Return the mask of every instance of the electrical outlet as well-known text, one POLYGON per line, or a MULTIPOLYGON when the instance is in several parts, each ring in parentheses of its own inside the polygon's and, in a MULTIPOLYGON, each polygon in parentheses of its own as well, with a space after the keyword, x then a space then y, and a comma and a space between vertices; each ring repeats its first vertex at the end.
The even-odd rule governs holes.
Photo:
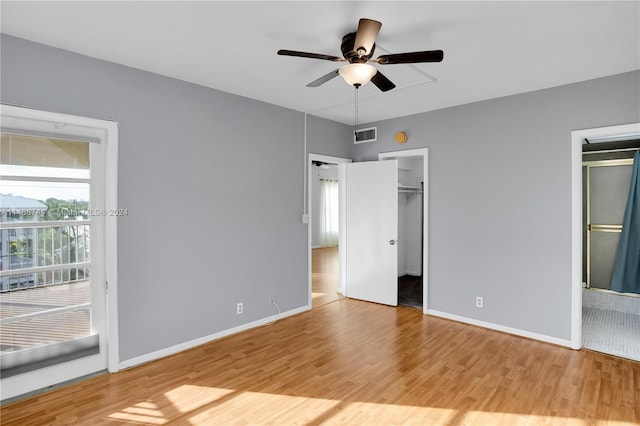
POLYGON ((243 303, 241 302, 239 303, 237 303, 237 314, 242 314, 243 312, 243 303))
POLYGON ((477 296, 476 299, 476 307, 481 308, 483 308, 483 297, 477 296))

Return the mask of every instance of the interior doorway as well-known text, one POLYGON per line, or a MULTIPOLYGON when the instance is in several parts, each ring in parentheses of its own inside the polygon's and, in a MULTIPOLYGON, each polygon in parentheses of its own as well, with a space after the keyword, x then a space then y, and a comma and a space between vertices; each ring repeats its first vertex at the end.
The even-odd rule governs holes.
POLYGON ((634 124, 591 129, 572 132, 573 176, 572 313, 572 326, 571 343, 573 348, 577 349, 582 347, 632 359, 640 360, 640 345, 636 339, 640 330, 640 299, 629 294, 610 291, 613 263, 621 228, 621 219, 628 191, 628 169, 633 162, 627 158, 637 147, 640 136, 640 124, 634 124), (619 146, 612 146, 613 141, 619 146))
POLYGON ((640 342, 637 338, 640 334, 640 295, 615 291, 613 284, 614 267, 623 229, 623 221, 629 195, 634 163, 635 152, 640 148, 640 134, 634 137, 606 138, 602 141, 592 139, 583 145, 583 169, 584 240, 584 276, 585 288, 583 296, 583 347, 589 349, 640 361, 640 342))
POLYGON ((398 161, 398 298, 398 304, 420 309, 426 314, 428 309, 427 301, 428 263, 427 259, 428 225, 428 148, 424 148, 383 153, 379 154, 379 160, 387 160, 394 159, 398 161))
POLYGON ((309 261, 309 304, 312 309, 338 300, 344 297, 340 284, 340 250, 339 237, 340 221, 339 212, 340 194, 339 185, 340 177, 339 164, 351 162, 350 159, 313 154, 309 154, 308 165, 309 261))
POLYGON ((416 245, 411 254, 415 256, 418 267, 416 275, 422 276, 422 313, 428 314, 428 148, 380 153, 377 161, 369 161, 340 165, 341 179, 341 219, 340 238, 340 285, 346 297, 392 306, 398 306, 398 278, 401 240, 398 217, 400 192, 411 191, 420 196, 414 199, 416 205, 415 214, 418 223, 410 237, 405 234, 402 240, 415 239, 416 245), (415 163, 418 167, 414 170, 400 170, 400 164, 406 161, 415 163), (404 184, 404 178, 399 179, 400 173, 410 172, 411 179, 404 184))

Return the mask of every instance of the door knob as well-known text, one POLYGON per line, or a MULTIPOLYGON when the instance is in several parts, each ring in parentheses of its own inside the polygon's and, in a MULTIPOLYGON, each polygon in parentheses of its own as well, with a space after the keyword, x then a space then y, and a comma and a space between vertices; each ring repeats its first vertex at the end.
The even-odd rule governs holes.
POLYGON ((398 242, 398 240, 391 239, 390 241, 389 239, 389 244, 392 245, 396 245, 398 242))

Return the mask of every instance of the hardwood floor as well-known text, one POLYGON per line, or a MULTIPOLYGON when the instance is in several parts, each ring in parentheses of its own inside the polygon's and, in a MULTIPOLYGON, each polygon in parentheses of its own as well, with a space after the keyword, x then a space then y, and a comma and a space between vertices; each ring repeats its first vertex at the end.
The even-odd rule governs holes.
POLYGON ((312 250, 312 307, 314 308, 340 299, 343 297, 337 292, 338 288, 339 268, 338 247, 329 247, 327 248, 318 248, 312 250))
POLYGON ((115 374, 100 376, 3 407, 0 412, 3 425, 39 425, 162 424, 195 425, 260 424, 289 425, 342 424, 489 425, 638 424, 640 420, 640 363, 585 350, 576 351, 422 314, 419 310, 403 307, 390 307, 354 300, 344 299, 278 322, 221 339, 161 360, 115 374))

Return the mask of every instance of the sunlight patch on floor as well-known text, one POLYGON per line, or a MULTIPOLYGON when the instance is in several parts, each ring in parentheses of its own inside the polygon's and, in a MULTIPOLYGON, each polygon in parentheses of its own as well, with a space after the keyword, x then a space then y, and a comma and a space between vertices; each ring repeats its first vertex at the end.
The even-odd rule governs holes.
POLYGON ((219 404, 214 404, 201 410, 196 414, 188 418, 191 425, 216 424, 314 424, 318 423, 316 419, 324 413, 332 409, 341 402, 325 399, 253 392, 243 392, 219 404))
MULTIPOLYGON (((165 393, 123 409, 106 417, 111 421, 153 425, 159 425, 178 420, 183 424, 191 425, 214 424, 327 424, 474 424, 518 425, 558 424, 582 426, 586 424, 582 419, 513 413, 490 412, 369 402, 355 402, 272 393, 251 392, 191 385, 182 385, 165 393)), ((628 422, 608 420, 607 424, 615 426, 624 426, 633 424, 628 422)))
POLYGON ((125 423, 134 423, 152 425, 161 425, 167 423, 168 420, 160 409, 159 411, 154 403, 142 402, 126 408, 121 411, 107 416, 108 419, 114 421, 119 421, 125 423))
POLYGON ((236 392, 232 390, 191 385, 182 385, 162 394, 151 398, 120 410, 107 416, 107 419, 125 422, 134 422, 139 424, 156 425, 165 424, 176 417, 186 413, 190 413, 236 392))
POLYGON ((181 413, 187 413, 218 400, 237 391, 227 389, 215 388, 191 385, 182 385, 163 394, 175 409, 181 413))
MULTIPOLYGON (((187 425, 220 424, 362 424, 475 424, 520 425, 556 424, 582 426, 588 424, 583 419, 514 413, 507 413, 382 403, 358 401, 353 402, 330 399, 271 393, 254 392, 192 385, 181 385, 169 391, 122 409, 105 417, 108 421, 152 425, 159 425, 177 421, 187 425)), ((628 426, 630 422, 608 420, 607 424, 615 426, 628 426)))

